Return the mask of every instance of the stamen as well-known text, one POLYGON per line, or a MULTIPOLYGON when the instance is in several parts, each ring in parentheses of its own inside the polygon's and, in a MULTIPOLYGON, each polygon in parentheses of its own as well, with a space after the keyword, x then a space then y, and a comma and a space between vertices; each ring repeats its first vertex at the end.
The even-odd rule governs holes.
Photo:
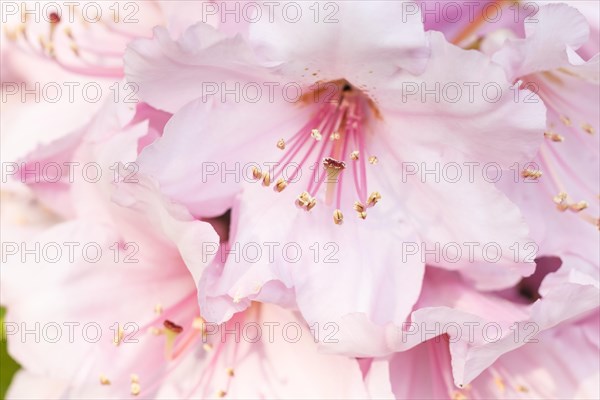
POLYGON ((111 382, 110 381, 105 375, 101 374, 99 378, 101 386, 102 385, 110 385, 111 382))
POLYGON ((119 326, 116 337, 113 338, 113 343, 115 346, 119 346, 122 341, 124 337, 124 332, 123 328, 119 326))
POLYGON ((381 201, 381 194, 378 192, 372 192, 367 201, 367 206, 369 207, 373 207, 380 199, 381 201))
POLYGON ((73 52, 75 56, 80 57, 79 47, 75 43, 71 43, 70 46, 71 51, 73 52))
POLYGON ((233 368, 227 368, 226 371, 228 375, 228 376, 233 377, 235 376, 235 373, 233 368))
POLYGON ((41 46, 43 50, 48 56, 53 57, 55 56, 54 47, 52 43, 52 42, 47 41, 45 37, 41 35, 38 38, 40 46, 41 46))
POLYGON ((206 333, 205 330, 205 320, 201 317, 195 317, 192 323, 192 329, 193 329, 206 333))
POLYGON ((561 122, 566 126, 571 126, 572 124, 571 119, 567 117, 562 115, 560 117, 561 122))
POLYGON ((141 387, 139 383, 139 378, 137 374, 131 374, 130 379, 131 382, 130 393, 135 396, 139 395, 141 391, 141 387))
POLYGON ((275 191, 280 192, 284 190, 287 186, 288 184, 283 178, 279 178, 276 182, 274 188, 275 191))
POLYGON ((265 172, 262 176, 262 184, 265 188, 266 187, 270 186, 271 180, 269 173, 265 172))
POLYGON ((342 210, 336 209, 334 212, 333 217, 334 223, 337 225, 342 225, 343 223, 343 215, 341 211, 342 210))
POLYGON ((567 210, 569 208, 568 204, 566 204, 567 197, 568 197, 567 193, 563 192, 561 192, 553 198, 553 200, 556 204, 558 210, 563 211, 567 210))
MULTIPOLYGON (((483 25, 489 22, 487 18, 486 18, 484 13, 480 13, 476 18, 472 18, 466 26, 456 33, 452 40, 452 44, 459 45, 466 40, 476 35, 477 30, 483 25)), ((492 3, 494 3, 501 8, 505 7, 512 3, 508 2, 496 0, 492 3)), ((502 9, 499 11, 503 11, 502 9)))
POLYGON ((12 42, 16 41, 18 35, 18 31, 17 29, 13 30, 9 29, 7 25, 4 25, 3 30, 5 35, 7 39, 8 40, 12 42))
POLYGON ((281 150, 284 150, 285 148, 285 143, 284 139, 280 139, 277 143, 277 147, 281 150))
POLYGON ((357 210, 358 217, 364 220, 367 217, 366 208, 361 202, 357 201, 356 201, 353 206, 353 208, 356 212, 357 210))
POLYGON ((524 178, 528 178, 536 180, 538 179, 542 176, 542 172, 538 170, 528 169, 522 171, 521 176, 524 178))
POLYGON ((262 173, 259 168, 255 167, 253 167, 252 171, 254 180, 255 179, 258 180, 262 179, 262 173))
POLYGON ((139 395, 141 391, 141 387, 139 383, 135 382, 131 383, 130 393, 135 396, 137 396, 139 395))
POLYGON ((516 390, 520 392, 525 393, 529 392, 529 390, 526 386, 522 385, 517 385, 515 388, 516 390))
POLYGON ((301 193, 298 197, 296 201, 296 205, 300 208, 307 210, 305 211, 310 211, 316 204, 316 200, 314 197, 310 196, 308 192, 307 193, 306 191, 301 193))
POLYGON ((544 135, 547 138, 553 141, 554 142, 562 142, 564 141, 564 137, 563 136, 553 132, 545 132, 544 135))
POLYGON ((494 382, 502 394, 505 390, 505 384, 502 378, 498 377, 497 376, 494 380, 494 382))
POLYGON ((355 151, 357 150, 353 151, 350 155, 351 159, 355 161, 358 160, 359 160, 359 151, 355 151))
POLYGON ((164 332, 160 329, 155 327, 151 327, 149 330, 150 333, 155 336, 161 335, 164 332))
POLYGON ((594 134, 594 130, 592 126, 588 123, 585 123, 581 125, 581 128, 587 133, 591 135, 594 134))
POLYGON ((454 391, 452 395, 452 400, 467 400, 467 398, 463 393, 459 391, 454 391))
POLYGON ((311 137, 315 139, 316 141, 320 141, 322 138, 322 136, 318 129, 313 129, 311 132, 311 137))
POLYGON ((369 159, 369 163, 373 165, 377 164, 379 160, 378 159, 376 156, 370 156, 369 159))
POLYGON ((569 206, 570 210, 575 212, 579 212, 587 208, 588 207, 588 203, 585 201, 580 201, 580 202, 572 204, 569 206))

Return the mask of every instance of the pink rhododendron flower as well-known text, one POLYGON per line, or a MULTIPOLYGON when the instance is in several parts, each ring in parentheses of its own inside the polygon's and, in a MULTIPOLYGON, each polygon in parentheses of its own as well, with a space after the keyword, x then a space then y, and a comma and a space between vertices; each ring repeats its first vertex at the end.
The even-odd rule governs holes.
MULTIPOLYGON (((2 84, 4 114, 1 123, 3 137, 2 156, 4 161, 16 161, 40 144, 48 144, 86 126, 94 114, 108 101, 135 105, 137 88, 122 81, 123 75, 123 54, 127 43, 136 38, 150 36, 155 25, 168 26, 174 31, 194 24, 194 17, 202 7, 203 1, 152 1, 117 3, 89 1, 69 3, 36 2, 31 4, 21 3, 7 3, 3 9, 2 84)), ((206 21, 217 23, 212 16, 206 21)))
POLYGON ((599 328, 597 315, 586 317, 572 323, 567 327, 561 327, 537 337, 538 342, 529 343, 501 357, 470 384, 457 387, 453 384, 450 372, 453 356, 448 350, 449 340, 446 336, 429 340, 406 352, 398 353, 388 360, 375 360, 370 363, 366 380, 374 387, 370 391, 382 393, 377 397, 421 399, 442 398, 455 400, 472 399, 527 399, 550 398, 597 398, 600 392, 598 383, 597 354, 599 350, 597 334, 599 328), (424 384, 418 380, 418 376, 430 376, 429 384, 424 384), (582 357, 573 357, 575 353, 582 357))
MULTIPOLYGON (((156 178, 167 195, 188 207, 195 215, 219 215, 233 205, 239 221, 234 240, 241 243, 292 242, 307 248, 313 243, 336 242, 340 247, 340 262, 328 265, 322 261, 293 266, 283 260, 267 264, 226 263, 216 287, 231 298, 231 310, 215 314, 210 303, 200 304, 209 320, 222 321, 230 317, 237 303, 255 300, 297 305, 309 323, 339 322, 343 316, 357 313, 366 315, 366 322, 381 326, 390 323, 401 325, 418 296, 425 262, 418 257, 407 257, 400 243, 495 242, 505 251, 515 243, 527 243, 527 230, 518 211, 495 187, 481 179, 469 183, 423 182, 421 178, 410 176, 402 183, 399 174, 407 163, 496 162, 502 169, 532 157, 542 139, 543 104, 515 101, 503 71, 478 52, 466 51, 447 43, 439 33, 423 34, 418 12, 401 25, 390 21, 408 17, 402 13, 404 4, 371 3, 351 8, 340 4, 340 24, 321 24, 311 29, 281 20, 252 24, 247 31, 232 38, 204 24, 195 25, 174 42, 163 28, 156 30, 154 40, 133 41, 125 60, 128 79, 140 86, 140 97, 153 106, 175 112, 162 137, 143 151, 138 161, 142 171, 156 178), (297 82, 306 94, 294 103, 275 93, 272 98, 255 101, 220 101, 207 94, 206 82, 297 82), (407 88, 435 87, 436 82, 464 85, 469 82, 495 83, 503 94, 494 102, 487 101, 482 93, 455 101, 406 96, 407 88), (276 162, 271 170, 253 167, 254 185, 205 173, 207 163, 231 169, 238 165, 261 165, 263 160, 276 162), (367 16, 377 16, 378 35, 367 35, 375 22, 367 16), (348 39, 363 29, 360 42, 348 39), (266 192, 261 186, 273 186, 278 195, 266 192), (293 203, 310 213, 305 215, 293 209, 293 203), (301 46, 293 39, 306 35, 301 46), (213 207, 199 209, 208 202, 213 207), (281 152, 279 161, 272 155, 281 152), (171 162, 175 153, 179 161, 171 162)), ((483 266, 481 255, 472 260, 464 257, 446 268, 459 269, 482 287, 495 288, 511 285, 532 272, 532 266, 506 257, 494 266, 483 266)))
POLYGON ((581 238, 586 235, 592 240, 597 239, 600 209, 597 195, 600 191, 600 172, 595 168, 591 167, 599 157, 599 145, 597 131, 599 127, 597 104, 600 98, 600 56, 596 55, 588 61, 583 60, 575 51, 588 40, 589 30, 585 17, 575 9, 562 4, 543 6, 536 16, 537 24, 525 24, 527 37, 523 39, 508 39, 502 48, 493 54, 493 59, 505 66, 510 78, 521 80, 525 86, 533 87, 548 108, 546 140, 534 161, 541 176, 538 183, 526 185, 522 184, 508 190, 526 213, 534 229, 536 239, 546 254, 559 254, 567 250, 585 254, 589 260, 598 260, 598 247, 584 244, 581 238), (539 210, 529 210, 530 207, 544 207, 546 216, 543 220, 539 218, 539 210), (533 49, 544 48, 543 54, 533 49))
MULTIPOLYGON (((148 398, 218 398, 227 395, 237 397, 349 397, 363 398, 367 393, 362 383, 359 366, 354 359, 318 354, 307 325, 291 313, 272 306, 257 305, 230 320, 226 326, 207 325, 199 313, 195 281, 211 262, 211 257, 202 254, 203 243, 217 243, 228 238, 227 221, 214 220, 211 224, 196 220, 182 207, 166 200, 146 177, 136 176, 135 182, 125 179, 131 174, 123 164, 117 173, 121 182, 115 195, 113 176, 109 175, 95 183, 77 180, 63 188, 55 183, 54 189, 66 191, 61 199, 70 198, 72 202, 61 205, 75 208, 74 220, 61 223, 31 237, 28 246, 62 243, 94 244, 103 257, 91 260, 84 252, 73 251, 74 259, 62 258, 57 262, 40 263, 33 259, 11 259, 3 267, 3 302, 9 309, 7 316, 11 327, 25 328, 32 324, 93 324, 101 330, 101 338, 86 339, 81 330, 74 339, 48 343, 47 339, 33 344, 15 335, 9 339, 10 352, 23 367, 11 388, 9 398, 122 398, 132 395, 148 398), (304 363, 337 370, 341 378, 335 383, 316 367, 306 371, 304 363), (281 329, 267 335, 269 328, 288 324, 303 330, 286 337, 281 329), (297 368, 290 368, 286 361, 293 356, 298 361, 297 368), (24 290, 31 276, 39 278, 24 290)), ((77 145, 71 148, 71 162, 95 162, 104 167, 116 159, 126 160, 136 153, 147 136, 154 134, 155 123, 164 113, 141 107, 132 121, 122 127, 115 126, 115 109, 109 107, 97 117, 94 129, 85 130, 77 145)))

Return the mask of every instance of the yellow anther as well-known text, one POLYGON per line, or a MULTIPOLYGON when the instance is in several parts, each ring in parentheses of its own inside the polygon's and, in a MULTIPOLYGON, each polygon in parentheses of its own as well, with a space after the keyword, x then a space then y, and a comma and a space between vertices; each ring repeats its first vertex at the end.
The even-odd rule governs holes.
POLYGON ((116 335, 113 339, 113 344, 114 342, 115 346, 119 346, 122 341, 124 337, 124 331, 119 325, 116 335))
POLYGON ((544 135, 547 138, 553 141, 554 142, 562 142, 564 141, 564 137, 563 136, 553 132, 545 132, 544 135))
POLYGON ((302 192, 298 197, 296 200, 296 205, 301 208, 305 209, 306 211, 310 211, 316 204, 316 199, 309 195, 308 192, 302 192))
POLYGON ((375 192, 371 193, 367 201, 367 206, 370 207, 374 206, 380 199, 381 201, 381 194, 378 192, 375 192))
POLYGON ((563 211, 568 210, 569 206, 566 201, 568 196, 566 192, 561 192, 553 198, 553 200, 557 206, 557 210, 563 211))
POLYGON ((308 204, 310 195, 309 196, 308 192, 302 192, 298 197, 296 200, 296 205, 301 208, 304 208, 308 204))
POLYGON ((279 178, 276 182, 274 188, 277 192, 281 192, 282 191, 286 188, 288 184, 283 178, 279 178))
POLYGON ((78 46, 74 43, 71 43, 70 46, 71 51, 75 54, 75 56, 79 57, 80 55, 78 46))
POLYGON ((588 123, 585 123, 581 125, 581 128, 587 133, 591 135, 595 132, 593 127, 588 123))
POLYGON ((499 377, 496 377, 494 380, 494 382, 500 391, 500 392, 504 393, 505 389, 505 385, 503 379, 499 377))
POLYGON ((197 317, 193 319, 192 327, 193 329, 201 331, 204 331, 205 327, 205 320, 201 317, 197 317))
POLYGON ((568 116, 562 116, 561 114, 560 118, 561 122, 566 126, 571 126, 572 123, 571 122, 570 118, 566 117, 568 116))
POLYGON ((365 212, 366 208, 361 202, 357 201, 356 201, 353 206, 353 209, 359 213, 365 212))
POLYGON ((164 332, 160 329, 156 327, 151 327, 149 330, 149 332, 153 335, 157 336, 163 333, 164 332))
POLYGON ((135 382, 133 383, 131 383, 131 391, 130 389, 131 394, 135 396, 139 395, 141 391, 141 387, 139 383, 135 382))
POLYGON ((340 225, 343 224, 343 214, 340 209, 336 209, 333 214, 333 218, 334 222, 336 225, 340 225))
POLYGON ((262 184, 265 188, 266 187, 270 186, 271 181, 271 177, 270 177, 269 173, 265 172, 262 176, 262 184))
POLYGON ((260 169, 256 167, 254 167, 252 168, 253 178, 257 180, 263 179, 262 178, 262 173, 260 169))
POLYGON ((524 178, 528 178, 536 180, 540 178, 542 176, 542 172, 538 170, 527 169, 522 171, 521 176, 524 178))
POLYGON ((17 37, 17 30, 11 30, 5 25, 3 30, 6 37, 9 41, 16 41, 17 37))
POLYGON ((322 136, 318 129, 313 129, 311 132, 311 137, 315 139, 316 141, 320 141, 322 138, 322 136))
POLYGON ((452 393, 452 400, 466 400, 467 398, 462 392, 456 391, 452 393))
POLYGON ((569 206, 570 210, 575 212, 579 212, 587 208, 588 208, 588 203, 585 201, 580 201, 580 202, 572 204, 569 206))
POLYGON ((530 392, 529 391, 529 390, 526 386, 522 385, 518 385, 515 387, 517 391, 524 393, 530 392))

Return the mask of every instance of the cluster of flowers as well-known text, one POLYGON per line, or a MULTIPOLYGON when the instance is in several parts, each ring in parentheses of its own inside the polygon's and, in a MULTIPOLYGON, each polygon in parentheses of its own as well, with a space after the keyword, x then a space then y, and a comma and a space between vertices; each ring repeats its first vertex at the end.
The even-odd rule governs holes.
MULTIPOLYGON (((598 10, 564 5, 482 0, 486 14, 469 2, 452 2, 457 19, 428 2, 375 1, 265 3, 181 1, 134 3, 89 2, 104 12, 76 17, 39 7, 42 18, 16 11, 5 25, 2 59, 3 127, 2 294, 9 354, 21 365, 8 391, 8 398, 511 398, 596 398, 600 397, 599 118, 598 10), (65 87, 59 100, 49 92, 65 87)), ((76 14, 85 1, 69 11, 76 14)))

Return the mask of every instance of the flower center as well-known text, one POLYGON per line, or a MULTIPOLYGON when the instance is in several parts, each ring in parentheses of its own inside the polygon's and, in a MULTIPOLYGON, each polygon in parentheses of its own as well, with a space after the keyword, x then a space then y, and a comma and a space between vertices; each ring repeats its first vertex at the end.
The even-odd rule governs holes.
POLYGON ((306 188, 296 199, 296 205, 308 212, 317 205, 316 194, 324 185, 325 197, 325 204, 334 207, 333 216, 334 223, 339 225, 343 224, 342 201, 343 187, 346 181, 350 180, 357 199, 352 206, 359 218, 366 219, 367 209, 375 205, 382 198, 379 192, 368 192, 367 173, 367 163, 373 165, 378 164, 378 158, 368 153, 366 142, 366 121, 379 115, 377 109, 371 99, 344 79, 327 83, 326 88, 334 87, 334 91, 329 90, 313 91, 309 95, 322 98, 317 111, 303 127, 288 139, 280 139, 276 145, 284 154, 270 174, 254 169, 254 178, 267 187, 274 181, 274 191, 281 192, 296 179, 302 168, 313 161, 311 177, 306 188), (290 176, 284 176, 284 171, 294 170, 290 176), (344 176, 351 173, 351 177, 344 176))

